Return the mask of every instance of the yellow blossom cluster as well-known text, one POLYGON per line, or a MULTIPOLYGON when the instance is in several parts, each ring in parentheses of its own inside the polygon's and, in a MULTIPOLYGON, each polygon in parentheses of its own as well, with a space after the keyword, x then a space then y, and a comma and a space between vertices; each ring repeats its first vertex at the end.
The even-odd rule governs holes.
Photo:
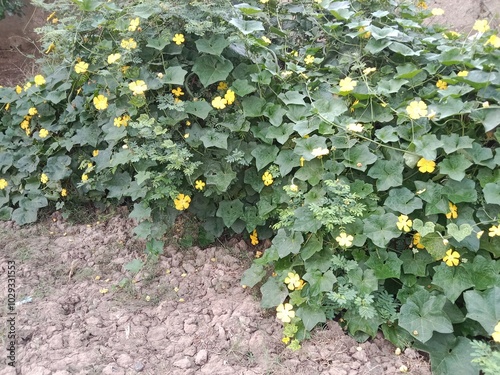
POLYGON ((447 214, 446 212, 446 217, 449 219, 456 219, 458 216, 457 206, 450 202, 449 203, 449 210, 450 210, 447 214))
POLYGON ((121 47, 125 49, 130 50, 137 48, 137 44, 135 40, 132 38, 128 38, 130 39, 123 39, 120 44, 121 47))
POLYGON ((175 34, 172 40, 178 45, 180 45, 185 42, 185 38, 183 34, 175 34))
POLYGON ((88 70, 89 64, 83 61, 79 61, 75 66, 74 69, 77 74, 82 74, 87 72, 88 70))
POLYGON ((195 189, 202 191, 204 188, 206 184, 204 181, 200 180, 196 180, 195 183, 195 189))
POLYGON ((500 322, 498 322, 494 328, 494 332, 491 335, 494 341, 500 343, 500 322))
POLYGON ((108 99, 104 95, 100 94, 99 95, 93 98, 93 103, 96 109, 99 110, 105 110, 108 106, 108 99))
POLYGON ((424 249, 424 245, 420 243, 421 239, 421 234, 417 232, 413 236, 413 240, 412 242, 414 246, 416 246, 417 249, 424 249))
POLYGON ((277 313, 277 318, 281 320, 284 323, 290 323, 291 319, 295 317, 295 311, 293 311, 293 307, 294 306, 289 303, 282 304, 278 305, 276 309, 277 313))
POLYGON ((447 251, 445 257, 444 255, 443 260, 446 264, 446 265, 451 267, 456 266, 459 264, 460 260, 459 261, 460 255, 457 251, 454 251, 451 249, 447 251))
POLYGON ((418 167, 420 172, 423 173, 432 173, 435 169, 436 164, 434 161, 425 159, 426 158, 421 158, 417 163, 417 167, 418 167))
POLYGON ((4 190, 8 185, 8 183, 5 179, 1 178, 3 179, 0 179, 0 190, 4 190))
POLYGON ((273 182, 274 181, 273 178, 272 174, 268 171, 267 171, 263 174, 262 178, 264 185, 267 186, 271 185, 273 182))
POLYGON ((410 102, 410 104, 406 107, 406 111, 412 120, 413 119, 419 119, 419 118, 427 116, 428 113, 427 108, 427 104, 422 101, 415 101, 417 100, 410 102))
POLYGON ((349 77, 347 77, 345 78, 340 80, 339 82, 340 92, 347 93, 354 90, 354 89, 357 85, 357 81, 353 80, 349 77))
POLYGON ((230 105, 234 103, 235 99, 235 92, 230 89, 229 88, 223 98, 220 96, 215 97, 212 101, 211 103, 214 108, 218 109, 222 109, 226 108, 227 105, 230 105))
POLYGON ((143 95, 144 93, 148 88, 146 84, 143 80, 137 80, 128 84, 129 89, 131 90, 134 96, 137 95, 143 95))
POLYGON ((352 246, 352 242, 354 239, 355 238, 351 235, 349 235, 345 232, 341 232, 336 238, 336 240, 339 244, 342 247, 346 248, 352 246))
POLYGON ((293 291, 294 290, 301 290, 305 284, 304 280, 302 280, 298 274, 293 272, 289 272, 284 280, 284 283, 287 284, 288 289, 293 291))
POLYGON ((128 126, 128 122, 129 122, 131 118, 130 117, 128 114, 124 114, 123 116, 117 117, 114 118, 114 126, 118 127, 123 126, 125 127, 128 126))
POLYGON ((409 232, 411 230, 412 226, 412 220, 410 220, 408 216, 403 214, 398 217, 398 221, 396 224, 399 230, 401 230, 405 232, 409 232))
POLYGON ((259 243, 257 231, 255 228, 252 233, 250 235, 251 244, 255 246, 256 245, 259 243))

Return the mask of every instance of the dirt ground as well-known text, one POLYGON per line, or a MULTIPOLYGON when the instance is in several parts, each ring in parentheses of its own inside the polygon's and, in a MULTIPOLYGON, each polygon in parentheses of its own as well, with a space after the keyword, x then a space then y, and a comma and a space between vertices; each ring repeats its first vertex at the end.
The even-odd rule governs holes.
MULTIPOLYGON (((20 228, 9 222, 0 222, 0 285, 7 285, 6 277, 7 261, 14 261, 16 266, 16 296, 17 374, 14 368, 5 366, 7 327, 5 317, 0 324, 1 358, 0 375, 138 374, 159 375, 171 374, 252 375, 260 374, 337 375, 399 374, 407 368, 408 374, 431 375, 427 361, 416 350, 408 349, 400 355, 395 355, 395 347, 380 337, 361 344, 346 336, 338 324, 333 321, 314 331, 312 339, 304 342, 301 350, 292 353, 281 341, 282 324, 276 319, 274 310, 263 310, 259 304, 259 289, 241 288, 239 281, 243 271, 248 267, 254 252, 242 241, 205 249, 168 246, 162 256, 147 261, 143 249, 145 245, 132 237, 133 223, 123 214, 98 223, 74 225, 50 218, 36 225, 20 228), (134 259, 142 259, 145 264, 137 274, 126 269, 134 259)), ((1 287, 0 299, 6 301, 6 287, 1 287)), ((6 317, 7 307, 3 302, 0 315, 6 317)))

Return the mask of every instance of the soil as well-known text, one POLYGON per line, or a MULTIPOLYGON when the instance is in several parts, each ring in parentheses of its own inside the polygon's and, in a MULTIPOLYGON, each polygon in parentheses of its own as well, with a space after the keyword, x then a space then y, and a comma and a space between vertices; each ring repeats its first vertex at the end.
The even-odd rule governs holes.
MULTIPOLYGON (((244 270, 249 267, 254 251, 243 241, 231 240, 229 245, 205 248, 168 246, 160 257, 145 259, 144 244, 132 236, 133 223, 125 213, 104 221, 78 225, 65 222, 57 215, 33 226, 20 228, 11 222, 0 222, 0 255, 1 285, 7 285, 6 274, 8 260, 16 264, 16 300, 17 370, 0 364, 0 375, 138 374, 163 375, 215 374, 242 375, 271 374, 325 375, 398 374, 408 369, 407 374, 430 375, 428 362, 415 350, 407 349, 400 355, 395 354, 395 347, 380 337, 361 344, 345 334, 334 320, 316 330, 299 351, 293 352, 281 342, 282 327, 273 310, 264 310, 259 306, 259 289, 242 288, 239 281, 244 270), (138 273, 129 272, 125 266, 135 259, 141 259, 146 264, 138 273)), ((2 318, 0 326, 1 348, 7 347, 6 319, 2 318)), ((7 305, 1 305, 0 315, 6 317, 7 305)), ((6 288, 2 286, 0 298, 6 301, 6 288)))

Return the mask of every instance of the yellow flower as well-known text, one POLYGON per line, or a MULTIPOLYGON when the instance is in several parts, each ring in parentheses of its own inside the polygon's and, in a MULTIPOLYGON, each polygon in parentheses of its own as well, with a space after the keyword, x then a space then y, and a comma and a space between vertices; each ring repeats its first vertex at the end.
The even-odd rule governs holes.
POLYGON ((424 249, 424 245, 422 245, 420 241, 421 239, 421 237, 420 233, 415 233, 413 237, 413 246, 414 244, 417 248, 418 249, 424 249))
POLYGON ((148 89, 146 83, 142 80, 136 80, 136 81, 129 83, 128 88, 132 91, 133 95, 143 95, 146 90, 148 89))
POLYGON ((441 80, 438 80, 436 83, 436 87, 441 90, 446 90, 448 85, 445 81, 441 80))
POLYGON ((267 171, 263 174, 262 179, 263 181, 265 186, 268 186, 272 184, 274 180, 272 174, 268 171, 267 171))
POLYGON ((458 265, 460 261, 459 262, 460 254, 456 251, 454 251, 451 249, 447 251, 445 256, 443 259, 447 266, 453 267, 451 266, 456 266, 458 265))
POLYGON ((136 30, 138 27, 140 23, 140 19, 138 17, 136 18, 131 20, 129 25, 128 30, 132 32, 136 30))
POLYGON ((419 166, 419 171, 422 173, 431 173, 435 170, 435 166, 436 164, 434 161, 425 159, 426 158, 421 158, 417 163, 418 168, 419 166))
POLYGON ((427 9, 427 5, 425 1, 420 1, 417 3, 417 7, 424 9, 427 9))
POLYGON ((305 159, 306 158, 302 157, 300 159, 300 167, 303 167, 304 165, 305 159))
POLYGON ((24 85, 23 90, 26 91, 33 85, 29 82, 28 82, 24 85))
POLYGON ((294 290, 300 287, 301 287, 301 279, 299 275, 295 273, 291 272, 289 272, 287 277, 284 279, 284 283, 287 284, 288 289, 290 290, 294 290))
POLYGON ((401 230, 405 232, 409 232, 411 230, 412 224, 412 220, 409 220, 409 218, 407 215, 403 215, 403 214, 398 217, 398 221, 396 224, 399 230, 401 230))
POLYGON ((422 101, 412 101, 406 108, 406 112, 407 112, 411 119, 419 119, 419 118, 427 116, 428 112, 427 109, 427 105, 422 101))
POLYGON ((266 36, 262 36, 261 39, 267 44, 271 44, 271 40, 267 37, 266 36))
POLYGON ((484 233, 484 231, 479 231, 476 235, 477 239, 480 239, 484 233))
POLYGON ((308 65, 313 63, 315 58, 311 55, 307 55, 304 59, 305 64, 307 64, 308 65))
POLYGON ((473 30, 475 30, 481 33, 484 33, 491 29, 490 28, 488 24, 488 20, 476 20, 473 27, 473 30))
POLYGON ((96 109, 99 110, 105 110, 108 106, 107 100, 109 99, 103 95, 101 94, 96 97, 93 98, 93 103, 96 109))
POLYGON ((282 341, 284 344, 288 345, 290 341, 290 337, 284 337, 283 336, 282 341))
POLYGON ((344 247, 348 247, 352 246, 352 242, 354 239, 352 235, 348 235, 344 232, 341 232, 339 236, 336 237, 336 241, 338 242, 340 246, 344 247))
POLYGON ((490 106, 489 102, 487 101, 486 101, 482 103, 482 108, 489 108, 490 106))
POLYGON ((82 74, 87 72, 89 65, 88 63, 81 61, 77 63, 74 68, 75 72, 79 74, 82 74))
POLYGON ((180 211, 184 210, 188 208, 191 201, 191 198, 187 195, 182 194, 178 194, 178 195, 174 201, 175 208, 180 211))
POLYGON ((491 237, 498 236, 500 236, 500 226, 493 226, 489 228, 489 233, 487 234, 491 237))
POLYGON ((500 322, 494 327, 494 331, 491 336, 495 342, 500 342, 500 322))
POLYGON ((120 53, 116 53, 114 54, 110 54, 107 59, 108 64, 112 64, 116 62, 121 58, 121 54, 120 53))
POLYGON ((434 16, 440 16, 444 14, 445 13, 443 9, 439 8, 434 8, 431 10, 431 14, 434 16))
POLYGON ((203 190, 206 184, 206 183, 201 180, 196 180, 195 183, 195 189, 200 190, 200 191, 203 190))
POLYGON ((446 213, 446 217, 449 219, 455 219, 458 217, 457 206, 450 202, 449 203, 449 208, 450 212, 446 213))
POLYGON ((363 70, 363 72, 364 75, 367 75, 371 73, 376 71, 377 69, 374 67, 370 67, 363 70))
POLYGON ((226 90, 228 87, 227 83, 221 81, 221 83, 220 81, 217 87, 217 90, 226 90))
POLYGON ((250 235, 251 244, 255 246, 256 245, 259 243, 258 236, 256 229, 254 229, 252 233, 250 235))
POLYGON ((92 153, 93 157, 97 157, 99 154, 99 150, 96 149, 95 151, 94 149, 92 153))
POLYGON ((290 190, 290 191, 294 192, 298 192, 299 189, 298 186, 292 183, 289 188, 290 190))
POLYGON ((261 3, 264 4, 268 3, 270 1, 268 0, 260 0, 261 3))
POLYGON ((490 44, 495 48, 500 48, 500 38, 496 35, 491 35, 484 45, 486 46, 486 45, 490 44))
POLYGON ((185 94, 183 93, 185 92, 183 92, 181 87, 177 87, 176 89, 172 89, 171 91, 174 96, 179 97, 185 94))
POLYGON ((290 323, 291 319, 295 317, 295 313, 293 310, 293 306, 288 303, 284 303, 286 304, 281 304, 276 308, 277 314, 277 318, 281 320, 284 323, 290 323))
POLYGON ((8 185, 8 183, 5 179, 1 178, 3 179, 0 179, 0 190, 4 190, 8 185))
POLYGON ((102 288, 98 291, 102 294, 105 294, 109 292, 110 291, 106 288, 102 288))
POLYGON ((229 106, 230 105, 235 101, 235 95, 234 91, 233 91, 229 89, 226 93, 224 97, 224 98, 229 106))
POLYGON ((36 108, 35 107, 31 107, 28 111, 28 114, 31 116, 33 116, 37 114, 38 113, 36 108))
POLYGON ((62 197, 66 197, 67 195, 67 189, 63 188, 61 191, 61 193, 60 193, 62 197))
POLYGON ((214 108, 219 109, 223 109, 226 107, 227 101, 226 99, 222 98, 219 96, 218 96, 214 98, 211 103, 214 108))
POLYGON ((55 16, 56 12, 52 12, 47 18, 46 21, 49 21, 55 16))
POLYGON ((178 45, 181 45, 185 40, 185 38, 183 34, 175 34, 172 40, 178 45))
POLYGON ((41 75, 36 75, 34 78, 35 85, 38 86, 44 85, 46 82, 45 78, 41 75))
POLYGON ((43 173, 42 172, 40 179, 40 181, 44 184, 46 184, 47 183, 49 179, 47 175, 43 173))
POLYGON ((88 179, 88 175, 86 174, 82 174, 81 180, 83 181, 81 182, 86 182, 88 179))
POLYGON ((457 74, 457 76, 462 77, 467 77, 469 72, 466 70, 462 71, 459 71, 457 74))
POLYGON ((39 137, 42 138, 46 138, 49 134, 49 133, 46 129, 42 128, 43 129, 40 129, 39 133, 39 137))
POLYGON ((120 44, 122 48, 129 50, 135 49, 137 46, 137 44, 133 38, 128 38, 130 39, 123 39, 120 44))
POLYGON ((51 43, 48 47, 45 52, 45 54, 48 54, 54 51, 56 46, 55 45, 54 43, 51 43))
POLYGON ((328 154, 329 152, 330 151, 326 148, 322 148, 320 147, 312 150, 311 154, 315 157, 321 158, 323 156, 328 154))
POLYGON ((185 139, 189 138, 189 133, 185 133, 184 136, 185 139))
POLYGON ((20 94, 22 91, 22 87, 18 85, 17 84, 15 90, 17 94, 20 94))
POLYGON ((6 111, 8 111, 10 107, 10 103, 6 103, 5 108, 6 111))
POLYGON ((352 80, 350 77, 345 77, 347 78, 342 79, 339 81, 340 91, 343 92, 349 92, 353 90, 357 85, 357 81, 352 80))
POLYGON ((371 32, 369 31, 365 31, 365 28, 364 27, 360 27, 358 30, 361 34, 360 36, 366 39, 367 39, 371 36, 371 32))

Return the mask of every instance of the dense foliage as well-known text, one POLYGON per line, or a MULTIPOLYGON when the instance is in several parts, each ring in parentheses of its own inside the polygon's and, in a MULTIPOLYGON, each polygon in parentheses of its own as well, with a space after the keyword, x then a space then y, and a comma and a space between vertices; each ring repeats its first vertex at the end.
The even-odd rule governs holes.
POLYGON ((273 242, 245 273, 241 284, 250 287, 260 284, 263 308, 276 308, 278 318, 284 322, 284 343, 294 350, 317 324, 338 317, 349 333, 362 341, 382 330, 386 337, 400 347, 412 345, 430 353, 434 374, 477 374, 485 348, 476 347, 478 360, 471 362, 472 338, 493 339, 492 349, 500 339, 500 154, 497 150, 500 133, 500 39, 484 19, 477 21, 470 35, 462 35, 438 25, 441 9, 427 9, 423 1, 367 0, 335 1, 331 0, 257 1, 235 5, 227 1, 144 1, 56 0, 51 4, 42 4, 50 13, 49 24, 42 29, 46 50, 42 73, 15 88, 0 88, 0 216, 22 224, 36 221, 38 210, 53 201, 58 210, 70 199, 123 202, 133 206, 130 216, 138 221, 135 235, 148 240, 147 252, 162 252, 166 231, 178 215, 188 211, 200 220, 199 240, 207 244, 227 230, 247 236, 253 246, 270 237, 273 242))
POLYGON ((0 20, 5 18, 7 16, 13 14, 17 15, 21 15, 22 13, 23 2, 20 0, 0 0, 0 20))

